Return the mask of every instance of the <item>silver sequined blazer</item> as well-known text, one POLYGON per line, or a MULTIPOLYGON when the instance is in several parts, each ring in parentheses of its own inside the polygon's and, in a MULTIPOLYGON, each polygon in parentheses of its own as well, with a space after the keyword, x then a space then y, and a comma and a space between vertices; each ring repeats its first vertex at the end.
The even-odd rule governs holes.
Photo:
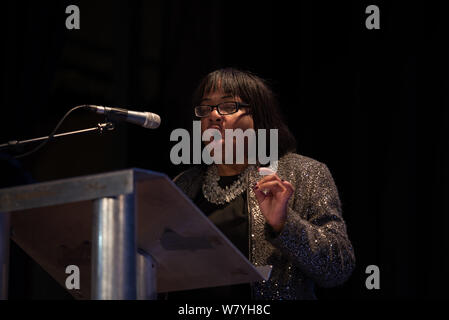
MULTIPOLYGON (((340 199, 333 179, 326 165, 310 158, 289 152, 279 160, 277 173, 280 178, 288 181, 296 188, 288 204, 287 220, 280 234, 274 234, 261 213, 252 187, 261 178, 256 170, 250 170, 247 175, 247 192, 249 219, 249 260, 256 266, 273 265, 271 276, 268 281, 252 284, 252 298, 259 300, 286 299, 290 300, 309 299, 316 299, 314 286, 331 287, 341 284, 346 281, 351 274, 355 266, 355 258, 353 248, 347 235, 346 226, 342 216, 340 199)), ((183 172, 174 179, 175 183, 193 200, 201 188, 205 171, 204 167, 198 166, 183 172)))

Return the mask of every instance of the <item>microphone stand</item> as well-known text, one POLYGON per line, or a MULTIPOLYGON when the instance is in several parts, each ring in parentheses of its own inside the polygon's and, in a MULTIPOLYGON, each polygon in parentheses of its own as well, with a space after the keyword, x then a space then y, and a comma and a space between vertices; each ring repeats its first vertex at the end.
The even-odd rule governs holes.
MULTIPOLYGON (((115 129, 115 125, 111 122, 107 122, 103 123, 99 123, 96 127, 74 131, 67 132, 53 135, 51 139, 66 136, 77 134, 97 131, 101 134, 105 131, 111 131, 115 129)), ((32 139, 17 141, 19 140, 14 140, 0 145, 0 149, 11 147, 15 147, 23 145, 29 143, 45 140, 50 140, 50 135, 42 137, 32 139)))

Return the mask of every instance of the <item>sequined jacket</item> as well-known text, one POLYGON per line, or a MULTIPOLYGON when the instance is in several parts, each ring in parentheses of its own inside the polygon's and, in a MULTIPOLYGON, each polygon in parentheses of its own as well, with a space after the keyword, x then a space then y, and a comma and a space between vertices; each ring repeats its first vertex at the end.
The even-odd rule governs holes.
MULTIPOLYGON (((316 299, 314 286, 331 287, 341 284, 346 281, 351 274, 355 266, 355 257, 351 243, 347 235, 346 226, 342 216, 340 199, 333 179, 326 165, 307 157, 292 153, 288 153, 279 160, 277 173, 280 178, 288 181, 296 188, 288 203, 287 220, 281 232, 277 234, 273 233, 261 212, 252 187, 261 178, 256 170, 250 170, 247 174, 248 187, 247 192, 249 219, 249 260, 256 266, 273 265, 270 280, 252 284, 252 297, 259 300, 284 299, 290 300, 309 299, 316 299)), ((203 182, 205 170, 199 166, 183 172, 174 179, 175 183, 193 200, 201 188, 203 182)))

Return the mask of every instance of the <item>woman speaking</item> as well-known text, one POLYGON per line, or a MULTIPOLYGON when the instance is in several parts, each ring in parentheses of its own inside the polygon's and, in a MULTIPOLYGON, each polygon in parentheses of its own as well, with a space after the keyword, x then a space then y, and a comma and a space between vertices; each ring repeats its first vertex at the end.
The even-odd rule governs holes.
POLYGON ((341 284, 347 280, 355 266, 354 252, 346 231, 346 226, 343 220, 338 192, 330 172, 325 164, 296 153, 296 141, 282 119, 276 98, 264 80, 248 72, 228 68, 211 72, 203 78, 194 94, 194 115, 201 120, 201 130, 216 129, 224 136, 225 129, 255 129, 278 129, 278 155, 277 170, 261 176, 261 171, 267 171, 256 164, 250 164, 245 156, 244 163, 232 163, 224 162, 194 166, 178 175, 174 181, 247 258, 256 266, 273 265, 270 279, 264 282, 170 293, 167 299, 245 299, 282 300, 316 299, 314 286, 331 287, 341 284))

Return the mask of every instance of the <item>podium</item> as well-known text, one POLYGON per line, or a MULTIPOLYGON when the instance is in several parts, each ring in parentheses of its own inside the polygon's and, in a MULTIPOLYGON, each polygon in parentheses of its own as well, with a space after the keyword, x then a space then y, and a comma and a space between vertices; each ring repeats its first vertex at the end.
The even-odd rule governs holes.
POLYGON ((272 266, 253 266, 240 252, 195 205, 165 174, 134 168, 118 171, 9 188, 0 190, 0 296, 7 299, 8 282, 9 238, 13 240, 45 270, 77 299, 155 299, 158 293, 268 280, 272 266), (78 276, 79 288, 69 285, 78 276))

